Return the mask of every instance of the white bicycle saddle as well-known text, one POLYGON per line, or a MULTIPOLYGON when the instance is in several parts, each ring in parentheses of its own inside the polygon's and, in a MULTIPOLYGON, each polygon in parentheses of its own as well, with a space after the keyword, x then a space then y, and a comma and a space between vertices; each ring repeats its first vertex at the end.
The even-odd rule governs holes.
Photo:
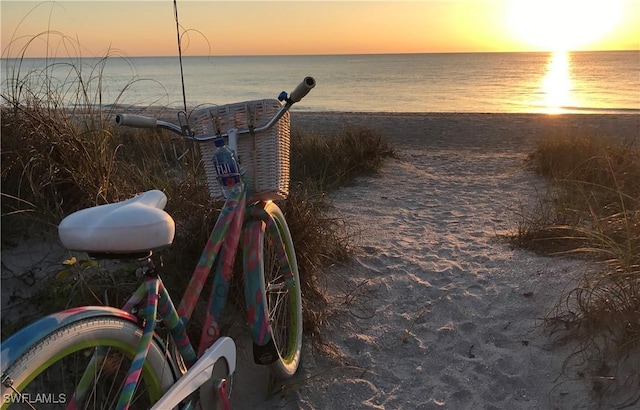
POLYGON ((158 190, 151 190, 125 201, 88 208, 76 212, 63 219, 59 225, 58 230, 59 236, 64 246, 71 250, 84 251, 89 253, 126 255, 146 252, 168 246, 172 243, 175 232, 175 224, 172 218, 163 210, 167 202, 166 194, 158 190))

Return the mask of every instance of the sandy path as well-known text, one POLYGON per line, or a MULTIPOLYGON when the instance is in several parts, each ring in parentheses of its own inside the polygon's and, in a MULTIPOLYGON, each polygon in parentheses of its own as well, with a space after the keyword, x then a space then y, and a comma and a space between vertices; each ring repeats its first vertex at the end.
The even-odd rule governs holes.
MULTIPOLYGON (((460 408, 543 408, 559 369, 555 353, 547 350, 547 342, 535 329, 555 293, 555 284, 562 285, 566 270, 576 264, 564 260, 541 258, 513 248, 496 237, 514 225, 513 211, 531 186, 528 176, 518 168, 523 156, 515 154, 489 155, 441 149, 421 152, 402 150, 400 160, 390 162, 379 179, 368 179, 356 188, 342 190, 334 197, 337 209, 361 228, 362 252, 344 273, 362 293, 356 307, 345 306, 328 339, 336 343, 355 366, 367 371, 364 377, 340 376, 337 381, 324 381, 310 389, 310 396, 320 393, 327 401, 313 408, 460 408)), ((557 400, 575 400, 564 393, 557 400)), ((341 293, 335 292, 336 302, 340 302, 341 293)), ((313 374, 313 364, 306 369, 313 374)))
POLYGON ((345 114, 342 120, 366 123, 386 133, 399 151, 399 158, 389 161, 378 177, 361 178, 355 186, 345 188, 332 195, 337 212, 359 228, 359 253, 349 266, 337 267, 327 279, 336 312, 324 338, 336 345, 343 356, 337 363, 307 349, 300 379, 310 378, 279 405, 315 409, 379 408, 392 409, 552 409, 597 408, 589 394, 590 380, 574 379, 575 369, 561 377, 563 359, 568 355, 568 349, 550 349, 550 339, 538 326, 563 289, 588 268, 588 264, 567 259, 542 257, 512 247, 498 237, 516 227, 519 205, 535 200, 535 186, 541 183, 522 165, 536 138, 549 131, 560 133, 575 129, 597 133, 624 130, 637 133, 637 119, 581 117, 564 119, 532 116, 450 115, 417 115, 395 116, 345 114))

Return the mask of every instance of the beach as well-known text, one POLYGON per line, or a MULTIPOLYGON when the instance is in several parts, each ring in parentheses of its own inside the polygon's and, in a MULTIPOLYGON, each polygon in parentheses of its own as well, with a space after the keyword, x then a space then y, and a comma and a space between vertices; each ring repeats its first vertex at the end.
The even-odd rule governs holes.
MULTIPOLYGON (((570 115, 502 114, 292 112, 292 128, 320 134, 338 133, 347 126, 366 126, 386 137, 398 155, 387 160, 378 175, 359 177, 354 183, 328 194, 335 216, 346 221, 353 233, 354 258, 326 266, 325 283, 330 315, 320 329, 321 345, 305 338, 301 368, 291 380, 273 382, 266 367, 253 365, 251 342, 245 321, 240 317, 228 331, 238 345, 238 367, 233 385, 232 404, 237 409, 610 409, 629 400, 628 391, 600 401, 593 389, 607 383, 606 375, 595 376, 583 367, 564 366, 575 346, 554 346, 555 336, 545 331, 543 320, 560 298, 588 269, 598 269, 592 261, 539 255, 513 246, 505 238, 517 230, 520 211, 535 203, 546 184, 527 167, 526 160, 540 137, 569 134, 612 137, 631 141, 639 135, 638 115, 570 115)), ((37 246, 31 244, 3 252, 3 270, 54 275, 65 253, 52 239, 37 246)), ((3 312, 11 303, 11 291, 17 286, 25 288, 16 275, 3 277, 3 312)), ((640 359, 635 357, 625 362, 637 370, 640 359)))
MULTIPOLYGON (((264 383, 252 379, 249 390, 240 364, 235 402, 241 408, 364 409, 577 409, 613 408, 629 399, 624 394, 600 400, 593 390, 601 381, 586 369, 563 366, 573 346, 554 346, 555 337, 544 330, 543 321, 565 290, 569 290, 586 270, 597 268, 592 261, 542 256, 512 246, 504 237, 517 229, 519 211, 535 202, 538 193, 546 185, 526 167, 526 159, 541 136, 568 133, 634 138, 638 136, 638 116, 621 115, 432 114, 293 113, 291 126, 322 133, 338 131, 345 125, 367 126, 387 136, 399 156, 387 161, 379 175, 359 178, 355 183, 329 195, 337 214, 353 226, 356 251, 353 260, 329 267, 325 280, 332 313, 320 336, 329 346, 322 351, 313 348, 307 340, 299 373, 293 380, 283 382, 282 393, 265 401, 246 392, 259 394, 264 383)), ((253 377, 267 377, 259 368, 253 377)))

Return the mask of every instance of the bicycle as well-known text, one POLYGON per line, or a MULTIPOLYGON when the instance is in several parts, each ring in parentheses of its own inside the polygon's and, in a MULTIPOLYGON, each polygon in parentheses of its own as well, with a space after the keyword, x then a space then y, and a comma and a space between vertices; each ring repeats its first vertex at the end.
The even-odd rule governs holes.
POLYGON ((289 108, 304 97, 315 85, 313 77, 307 77, 288 95, 283 91, 278 99, 254 101, 196 110, 188 119, 184 111, 178 115, 179 124, 131 114, 119 114, 115 121, 122 126, 164 129, 199 142, 212 196, 221 199, 217 176, 211 160, 213 139, 224 138, 236 152, 244 173, 240 187, 227 198, 180 303, 176 308, 163 284, 154 260, 154 252, 171 245, 175 231, 174 220, 163 210, 168 199, 161 191, 151 190, 125 201, 85 209, 67 216, 59 225, 59 238, 68 249, 86 252, 95 259, 135 259, 140 262, 136 272, 143 282, 121 308, 89 306, 66 310, 45 317, 20 330, 1 344, 3 408, 114 408, 190 409, 213 404, 216 408, 230 409, 231 382, 236 366, 236 347, 232 339, 221 335, 219 323, 226 302, 237 248, 242 247, 246 306, 253 342, 255 362, 268 365, 277 378, 291 377, 298 369, 302 340, 302 309, 299 276, 293 243, 283 214, 272 200, 285 198, 288 188, 289 108), (185 330, 212 268, 215 273, 198 348, 192 342, 185 330), (261 149, 268 151, 267 162, 277 162, 276 176, 263 175, 263 170, 275 164, 265 164, 261 149))

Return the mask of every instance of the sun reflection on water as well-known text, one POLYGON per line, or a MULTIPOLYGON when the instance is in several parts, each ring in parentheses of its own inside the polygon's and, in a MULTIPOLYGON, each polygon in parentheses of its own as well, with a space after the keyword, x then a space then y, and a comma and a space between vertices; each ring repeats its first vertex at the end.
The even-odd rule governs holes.
POLYGON ((545 75, 541 82, 541 91, 543 95, 542 104, 546 113, 551 114, 557 114, 566 112, 568 108, 576 106, 572 91, 574 87, 571 75, 571 65, 569 55, 566 51, 556 51, 551 56, 547 66, 545 75))

